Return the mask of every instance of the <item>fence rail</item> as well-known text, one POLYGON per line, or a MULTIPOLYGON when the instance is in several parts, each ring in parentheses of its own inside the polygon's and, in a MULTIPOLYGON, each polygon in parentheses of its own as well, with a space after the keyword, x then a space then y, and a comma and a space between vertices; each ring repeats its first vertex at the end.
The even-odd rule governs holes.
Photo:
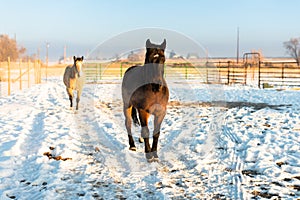
POLYGON ((0 96, 3 96, 10 95, 12 91, 18 90, 22 90, 24 88, 28 88, 32 85, 41 83, 41 63, 38 61, 27 61, 25 62, 21 60, 17 62, 11 62, 9 57, 6 62, 0 62, 0 96))
MULTIPOLYGON (((165 64, 165 76, 167 79, 180 80, 197 80, 197 82, 205 84, 231 84, 252 85, 260 88, 273 87, 300 87, 300 68, 296 62, 267 62, 261 61, 236 63, 231 61, 217 62, 187 63, 178 63, 174 62, 165 64)), ((11 91, 21 90, 30 87, 31 85, 41 83, 42 73, 43 70, 43 76, 62 76, 66 65, 61 65, 42 68, 42 64, 38 61, 28 61, 10 62, 9 58, 6 62, 0 62, 0 96, 10 95, 11 91)), ((85 63, 83 68, 86 75, 87 82, 97 82, 100 80, 121 79, 128 68, 135 65, 140 65, 143 63, 119 62, 113 62, 111 63, 85 63)))
MULTIPOLYGON (((201 83, 212 84, 234 84, 251 85, 260 87, 271 86, 300 86, 300 69, 296 64, 296 62, 264 62, 260 61, 256 62, 248 62, 238 63, 230 61, 222 62, 212 62, 200 63, 192 65, 189 63, 169 63, 165 64, 165 77, 168 79, 176 79, 197 80, 201 83)), ((86 63, 84 67, 88 83, 89 82, 96 82, 100 80, 122 78, 126 70, 131 66, 137 65, 142 63, 127 63, 86 63)))

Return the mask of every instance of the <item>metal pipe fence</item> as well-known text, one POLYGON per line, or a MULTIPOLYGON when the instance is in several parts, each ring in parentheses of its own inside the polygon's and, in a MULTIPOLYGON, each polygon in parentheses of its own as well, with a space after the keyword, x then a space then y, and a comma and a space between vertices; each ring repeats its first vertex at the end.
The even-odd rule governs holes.
MULTIPOLYGON (((195 64, 185 63, 169 63, 165 64, 165 79, 173 79, 196 80, 200 83, 207 84, 221 84, 232 85, 236 84, 245 85, 250 85, 265 89, 266 85, 275 87, 282 86, 289 86, 291 87, 300 86, 300 69, 296 64, 296 62, 266 62, 262 61, 237 63, 232 61, 222 61, 218 62, 208 62, 195 64)), ((101 80, 116 79, 121 79, 128 68, 135 65, 142 65, 142 63, 117 62, 115 63, 86 63, 84 67, 86 75, 87 82, 96 82, 101 80)))

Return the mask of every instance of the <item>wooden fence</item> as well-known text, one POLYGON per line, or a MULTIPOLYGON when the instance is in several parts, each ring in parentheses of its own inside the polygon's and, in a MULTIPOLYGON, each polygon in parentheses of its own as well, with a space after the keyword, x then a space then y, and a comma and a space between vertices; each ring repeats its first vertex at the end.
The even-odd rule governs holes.
MULTIPOLYGON (((300 86, 300 67, 296 66, 296 62, 266 62, 262 61, 254 62, 246 62, 238 63, 230 61, 224 62, 211 62, 191 64, 189 63, 169 63, 165 64, 165 77, 168 79, 175 79, 196 80, 200 83, 213 84, 226 84, 228 85, 233 84, 250 85, 259 87, 259 88, 284 86, 295 87, 300 86)), ((131 66, 140 64, 142 63, 131 63, 126 62, 122 63, 86 63, 84 67, 87 79, 87 82, 96 82, 100 80, 111 79, 121 79, 127 69, 131 66)))
POLYGON ((26 62, 21 60, 17 62, 11 62, 9 57, 6 62, 0 62, 0 96, 4 96, 9 95, 14 91, 18 90, 22 90, 24 88, 28 88, 32 85, 41 83, 41 65, 40 61, 26 61, 26 62))

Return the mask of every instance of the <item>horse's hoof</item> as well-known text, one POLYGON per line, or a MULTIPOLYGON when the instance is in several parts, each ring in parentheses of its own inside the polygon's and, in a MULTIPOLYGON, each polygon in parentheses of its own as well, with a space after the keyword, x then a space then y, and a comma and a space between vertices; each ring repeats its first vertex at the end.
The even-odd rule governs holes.
POLYGON ((152 162, 159 162, 159 159, 156 151, 154 152, 152 152, 152 157, 153 155, 152 162))
POLYGON ((137 147, 130 147, 129 150, 134 151, 138 150, 135 148, 137 147))
POLYGON ((147 162, 150 163, 155 162, 159 162, 159 159, 157 158, 152 157, 151 159, 147 159, 147 162))
POLYGON ((153 157, 158 159, 157 151, 153 151, 155 152, 152 152, 152 155, 153 157))
POLYGON ((141 143, 145 142, 144 141, 144 140, 141 136, 139 139, 140 144, 141 143))
POLYGON ((152 162, 153 157, 151 152, 147 153, 145 153, 146 158, 149 163, 152 162))
POLYGON ((152 163, 153 161, 152 157, 151 159, 147 159, 148 164, 149 163, 152 163))

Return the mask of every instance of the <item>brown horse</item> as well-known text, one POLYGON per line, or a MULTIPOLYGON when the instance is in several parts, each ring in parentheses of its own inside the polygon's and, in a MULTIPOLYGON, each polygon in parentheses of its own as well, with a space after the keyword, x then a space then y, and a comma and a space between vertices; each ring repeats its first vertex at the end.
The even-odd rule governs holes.
POLYGON ((125 123, 129 140, 129 149, 136 152, 136 147, 132 136, 131 127, 132 119, 137 125, 140 121, 141 128, 141 135, 144 140, 146 158, 149 162, 158 161, 157 146, 160 133, 161 124, 166 114, 167 105, 169 97, 169 91, 164 76, 164 68, 165 58, 164 51, 166 47, 166 39, 161 45, 152 44, 149 39, 146 42, 146 49, 145 64, 142 66, 132 66, 125 72, 122 84, 122 90, 123 106, 125 118, 125 123), (153 141, 152 148, 150 148, 149 139, 149 135, 148 120, 150 115, 154 115, 154 122, 153 141), (139 120, 138 121, 137 112, 138 111, 139 120))
POLYGON ((83 62, 83 56, 81 57, 77 57, 76 59, 75 55, 73 58, 74 62, 73 66, 67 66, 64 73, 63 80, 64 83, 66 87, 67 92, 69 97, 70 102, 70 106, 72 109, 73 105, 73 90, 76 90, 77 92, 76 105, 76 110, 78 110, 80 98, 82 91, 84 83, 84 77, 81 77, 81 70, 83 62))

